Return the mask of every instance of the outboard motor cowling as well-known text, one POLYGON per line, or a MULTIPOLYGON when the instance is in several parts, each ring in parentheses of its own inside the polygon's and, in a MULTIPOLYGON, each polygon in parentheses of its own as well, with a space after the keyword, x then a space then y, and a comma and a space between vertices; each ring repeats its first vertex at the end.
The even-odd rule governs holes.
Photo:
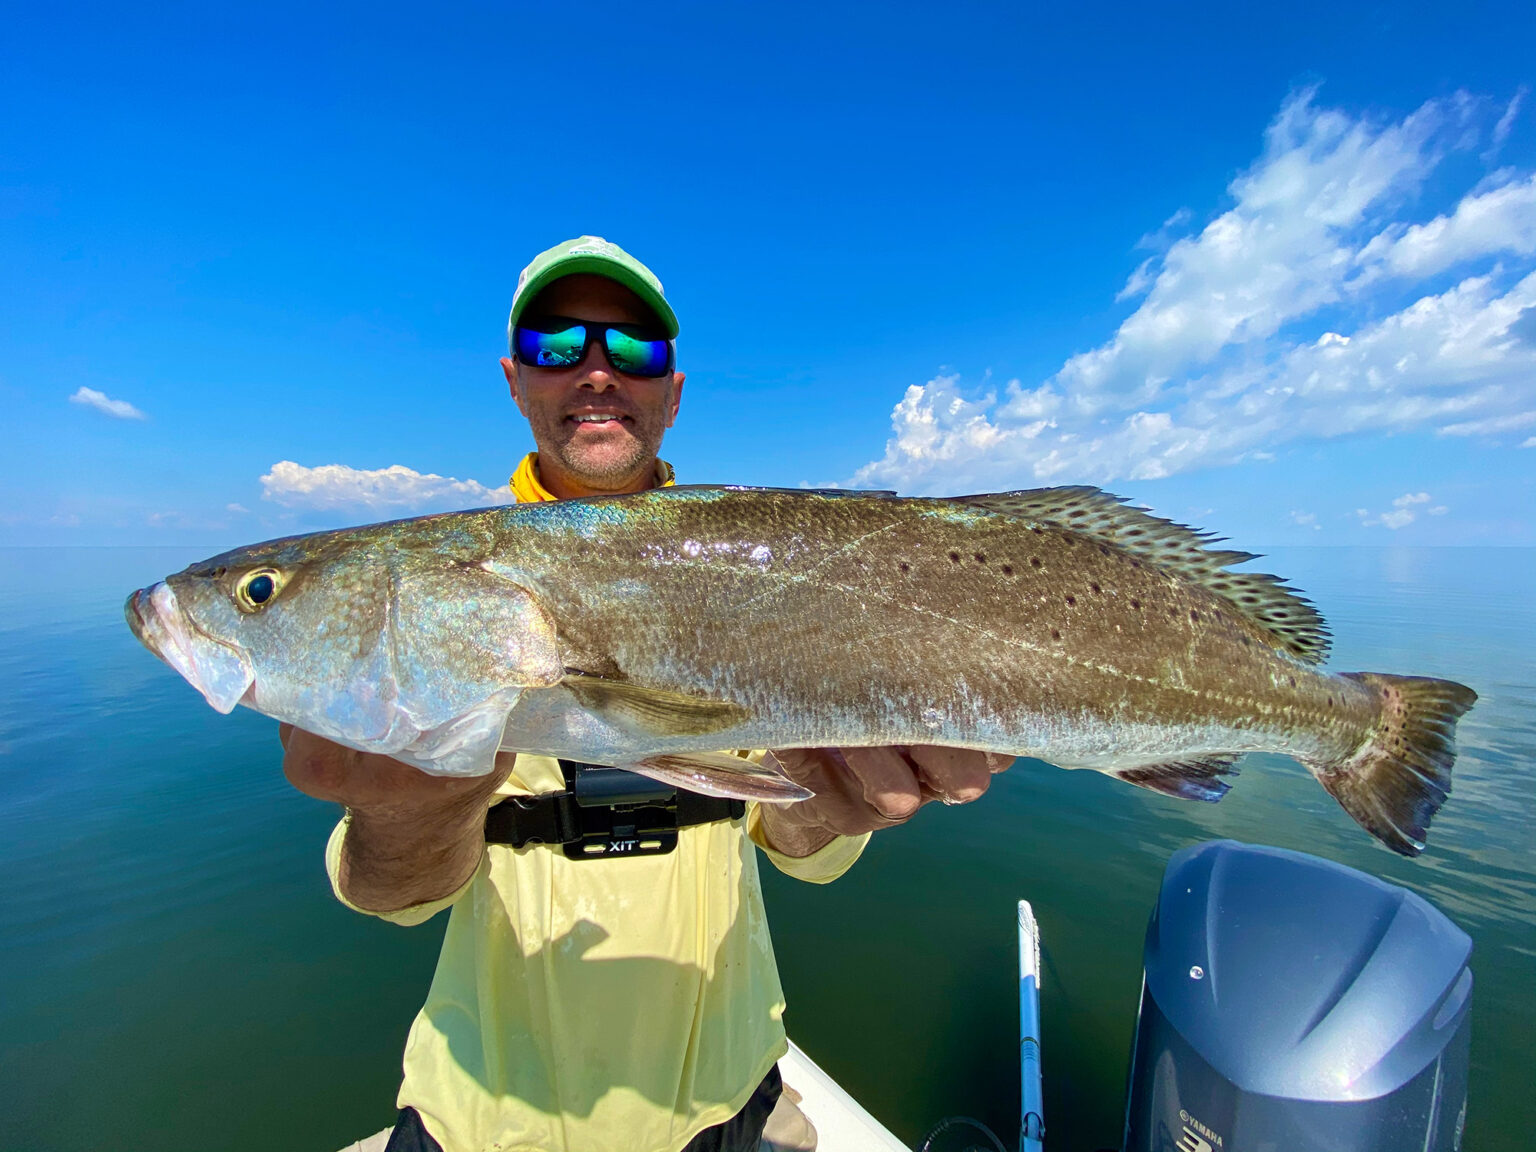
POLYGON ((1454 1152, 1461 1146, 1469 1066, 1470 938, 1431 905, 1411 892, 1331 861, 1279 849, 1216 840, 1179 851, 1169 862, 1146 938, 1144 984, 1132 1062, 1124 1147, 1127 1152, 1454 1152))

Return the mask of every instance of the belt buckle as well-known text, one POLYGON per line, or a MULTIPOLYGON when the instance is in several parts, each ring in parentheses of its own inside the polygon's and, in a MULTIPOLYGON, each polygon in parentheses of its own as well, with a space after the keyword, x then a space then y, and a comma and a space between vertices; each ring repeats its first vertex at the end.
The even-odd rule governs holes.
POLYGON ((676 805, 635 804, 585 807, 578 808, 581 827, 580 839, 562 845, 564 854, 573 861, 621 856, 630 857, 668 854, 675 849, 678 836, 676 805))

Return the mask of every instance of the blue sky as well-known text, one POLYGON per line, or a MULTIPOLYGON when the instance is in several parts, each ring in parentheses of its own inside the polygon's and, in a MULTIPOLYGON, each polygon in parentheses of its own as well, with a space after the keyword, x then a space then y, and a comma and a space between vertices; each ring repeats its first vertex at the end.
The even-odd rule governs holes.
POLYGON ((651 264, 682 319, 683 412, 664 449, 685 481, 876 486, 929 495, 1089 481, 1242 544, 1536 544, 1536 7, 1509 5, 796 5, 399 7, 7 6, 0 78, 0 543, 233 545, 296 531, 486 502, 531 444, 496 365, 516 271, 540 248, 582 232, 608 236, 651 264))

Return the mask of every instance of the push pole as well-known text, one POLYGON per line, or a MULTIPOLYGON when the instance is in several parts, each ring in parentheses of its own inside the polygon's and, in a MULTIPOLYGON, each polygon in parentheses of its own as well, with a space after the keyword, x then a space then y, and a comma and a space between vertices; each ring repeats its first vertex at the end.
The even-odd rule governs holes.
POLYGON ((1021 1102, 1020 1152, 1042 1152, 1044 1131, 1040 1041, 1039 986, 1039 932, 1029 901, 1020 900, 1018 906, 1021 1102))

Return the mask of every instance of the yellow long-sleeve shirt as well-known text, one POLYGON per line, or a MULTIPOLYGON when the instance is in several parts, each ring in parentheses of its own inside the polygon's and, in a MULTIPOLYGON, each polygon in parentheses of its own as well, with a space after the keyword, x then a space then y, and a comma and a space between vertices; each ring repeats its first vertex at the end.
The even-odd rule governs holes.
MULTIPOLYGON (((572 861, 556 848, 487 845, 479 867, 463 887, 443 899, 383 917, 413 925, 450 906, 452 911, 434 979, 407 1041, 399 1105, 417 1108, 428 1131, 449 1152, 491 1151, 676 1152, 698 1131, 735 1115, 786 1047, 782 998, 751 841, 783 872, 811 882, 827 883, 847 870, 862 852, 868 836, 841 838, 805 859, 784 856, 765 846, 755 805, 743 819, 683 828, 674 851, 666 855, 572 861)), ((557 761, 521 754, 502 795, 530 795, 564 788, 557 761)), ((510 482, 520 501, 552 499, 537 482, 536 457, 529 455, 510 482)), ((348 822, 343 818, 328 844, 327 864, 338 898, 337 867, 348 822)), ((657 480, 671 484, 671 469, 662 463, 657 480)))

